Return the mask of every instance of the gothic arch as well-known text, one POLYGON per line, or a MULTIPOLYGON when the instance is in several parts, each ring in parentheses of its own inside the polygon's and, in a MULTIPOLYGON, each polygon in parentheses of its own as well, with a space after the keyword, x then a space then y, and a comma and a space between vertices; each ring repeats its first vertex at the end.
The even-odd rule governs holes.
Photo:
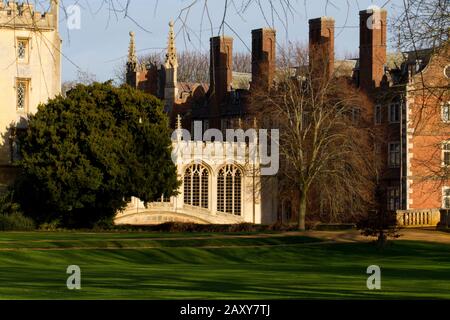
POLYGON ((217 175, 217 211, 230 214, 241 216, 243 212, 243 194, 244 172, 242 168, 234 164, 228 164, 219 168, 217 175))
POLYGON ((202 208, 209 209, 210 203, 211 183, 212 175, 212 171, 209 167, 202 163, 194 163, 189 165, 184 169, 183 174, 183 200, 184 204, 202 208))

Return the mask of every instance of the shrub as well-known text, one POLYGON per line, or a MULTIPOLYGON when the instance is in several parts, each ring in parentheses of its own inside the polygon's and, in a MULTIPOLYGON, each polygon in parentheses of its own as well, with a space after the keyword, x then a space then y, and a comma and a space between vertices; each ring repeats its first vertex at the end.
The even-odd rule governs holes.
POLYGON ((121 231, 166 232, 172 233, 183 232, 187 233, 191 232, 212 233, 231 233, 254 232, 264 232, 287 231, 298 231, 296 225, 285 225, 278 223, 270 225, 259 225, 247 223, 224 225, 185 223, 173 222, 169 222, 158 225, 139 226, 125 225, 115 226, 110 230, 121 231))
POLYGON ((113 218, 109 217, 105 217, 96 222, 93 226, 93 230, 98 231, 108 231, 114 229, 115 227, 114 223, 113 218))
POLYGON ((59 219, 56 219, 49 222, 42 223, 39 227, 39 230, 44 231, 55 231, 59 229, 61 224, 59 219))
POLYGON ((33 230, 35 227, 34 221, 30 218, 24 216, 21 210, 20 205, 13 201, 13 193, 8 191, 4 193, 0 196, 0 231, 26 231, 33 230))
POLYGON ((175 195, 179 185, 175 165, 171 159, 171 145, 169 120, 164 110, 164 105, 159 99, 127 86, 116 88, 110 82, 87 85, 78 85, 68 93, 66 98, 59 96, 38 107, 38 111, 28 117, 27 130, 18 131, 17 139, 21 160, 17 162, 20 172, 15 182, 15 198, 21 205, 23 211, 41 224, 58 218, 65 228, 91 228, 104 217, 112 217, 127 205, 128 199, 133 196, 150 203, 163 195, 170 196, 175 195))
POLYGON ((30 231, 35 229, 34 221, 30 218, 25 216, 22 213, 16 212, 11 214, 0 214, 0 231, 30 231))

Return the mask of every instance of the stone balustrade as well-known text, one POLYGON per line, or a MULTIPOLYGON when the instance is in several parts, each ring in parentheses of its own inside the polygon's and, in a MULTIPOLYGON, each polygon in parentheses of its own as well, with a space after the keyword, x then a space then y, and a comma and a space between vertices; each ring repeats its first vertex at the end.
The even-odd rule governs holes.
POLYGON ((439 223, 441 218, 441 214, 440 209, 419 209, 417 210, 401 210, 397 211, 397 219, 399 226, 404 227, 436 227, 439 223))

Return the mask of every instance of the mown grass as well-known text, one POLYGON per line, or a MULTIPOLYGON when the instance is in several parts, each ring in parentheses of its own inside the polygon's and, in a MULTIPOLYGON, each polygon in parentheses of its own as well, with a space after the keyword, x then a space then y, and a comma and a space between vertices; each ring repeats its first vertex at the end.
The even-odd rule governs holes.
POLYGON ((0 298, 5 299, 293 299, 297 298, 304 299, 392 299, 407 298, 450 299, 450 245, 397 240, 382 252, 367 243, 319 243, 314 239, 300 236, 247 238, 215 238, 210 235, 197 239, 188 239, 188 235, 154 234, 10 233, 0 235, 0 298), (82 272, 82 291, 71 291, 66 288, 66 268, 70 265, 80 265, 82 272), (380 266, 382 271, 382 291, 369 291, 366 286, 367 267, 374 264, 380 266), (38 248, 59 248, 62 250, 35 250, 36 240, 38 248))

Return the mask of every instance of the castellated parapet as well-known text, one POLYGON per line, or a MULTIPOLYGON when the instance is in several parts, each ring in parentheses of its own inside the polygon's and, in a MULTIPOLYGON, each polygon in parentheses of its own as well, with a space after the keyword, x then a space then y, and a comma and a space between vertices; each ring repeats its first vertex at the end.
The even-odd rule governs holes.
POLYGON ((9 1, 5 4, 2 0, 0 3, 0 28, 23 28, 28 29, 51 30, 58 29, 58 10, 59 0, 51 0, 51 9, 47 12, 43 12, 35 11, 33 4, 21 3, 14 1, 9 1))

